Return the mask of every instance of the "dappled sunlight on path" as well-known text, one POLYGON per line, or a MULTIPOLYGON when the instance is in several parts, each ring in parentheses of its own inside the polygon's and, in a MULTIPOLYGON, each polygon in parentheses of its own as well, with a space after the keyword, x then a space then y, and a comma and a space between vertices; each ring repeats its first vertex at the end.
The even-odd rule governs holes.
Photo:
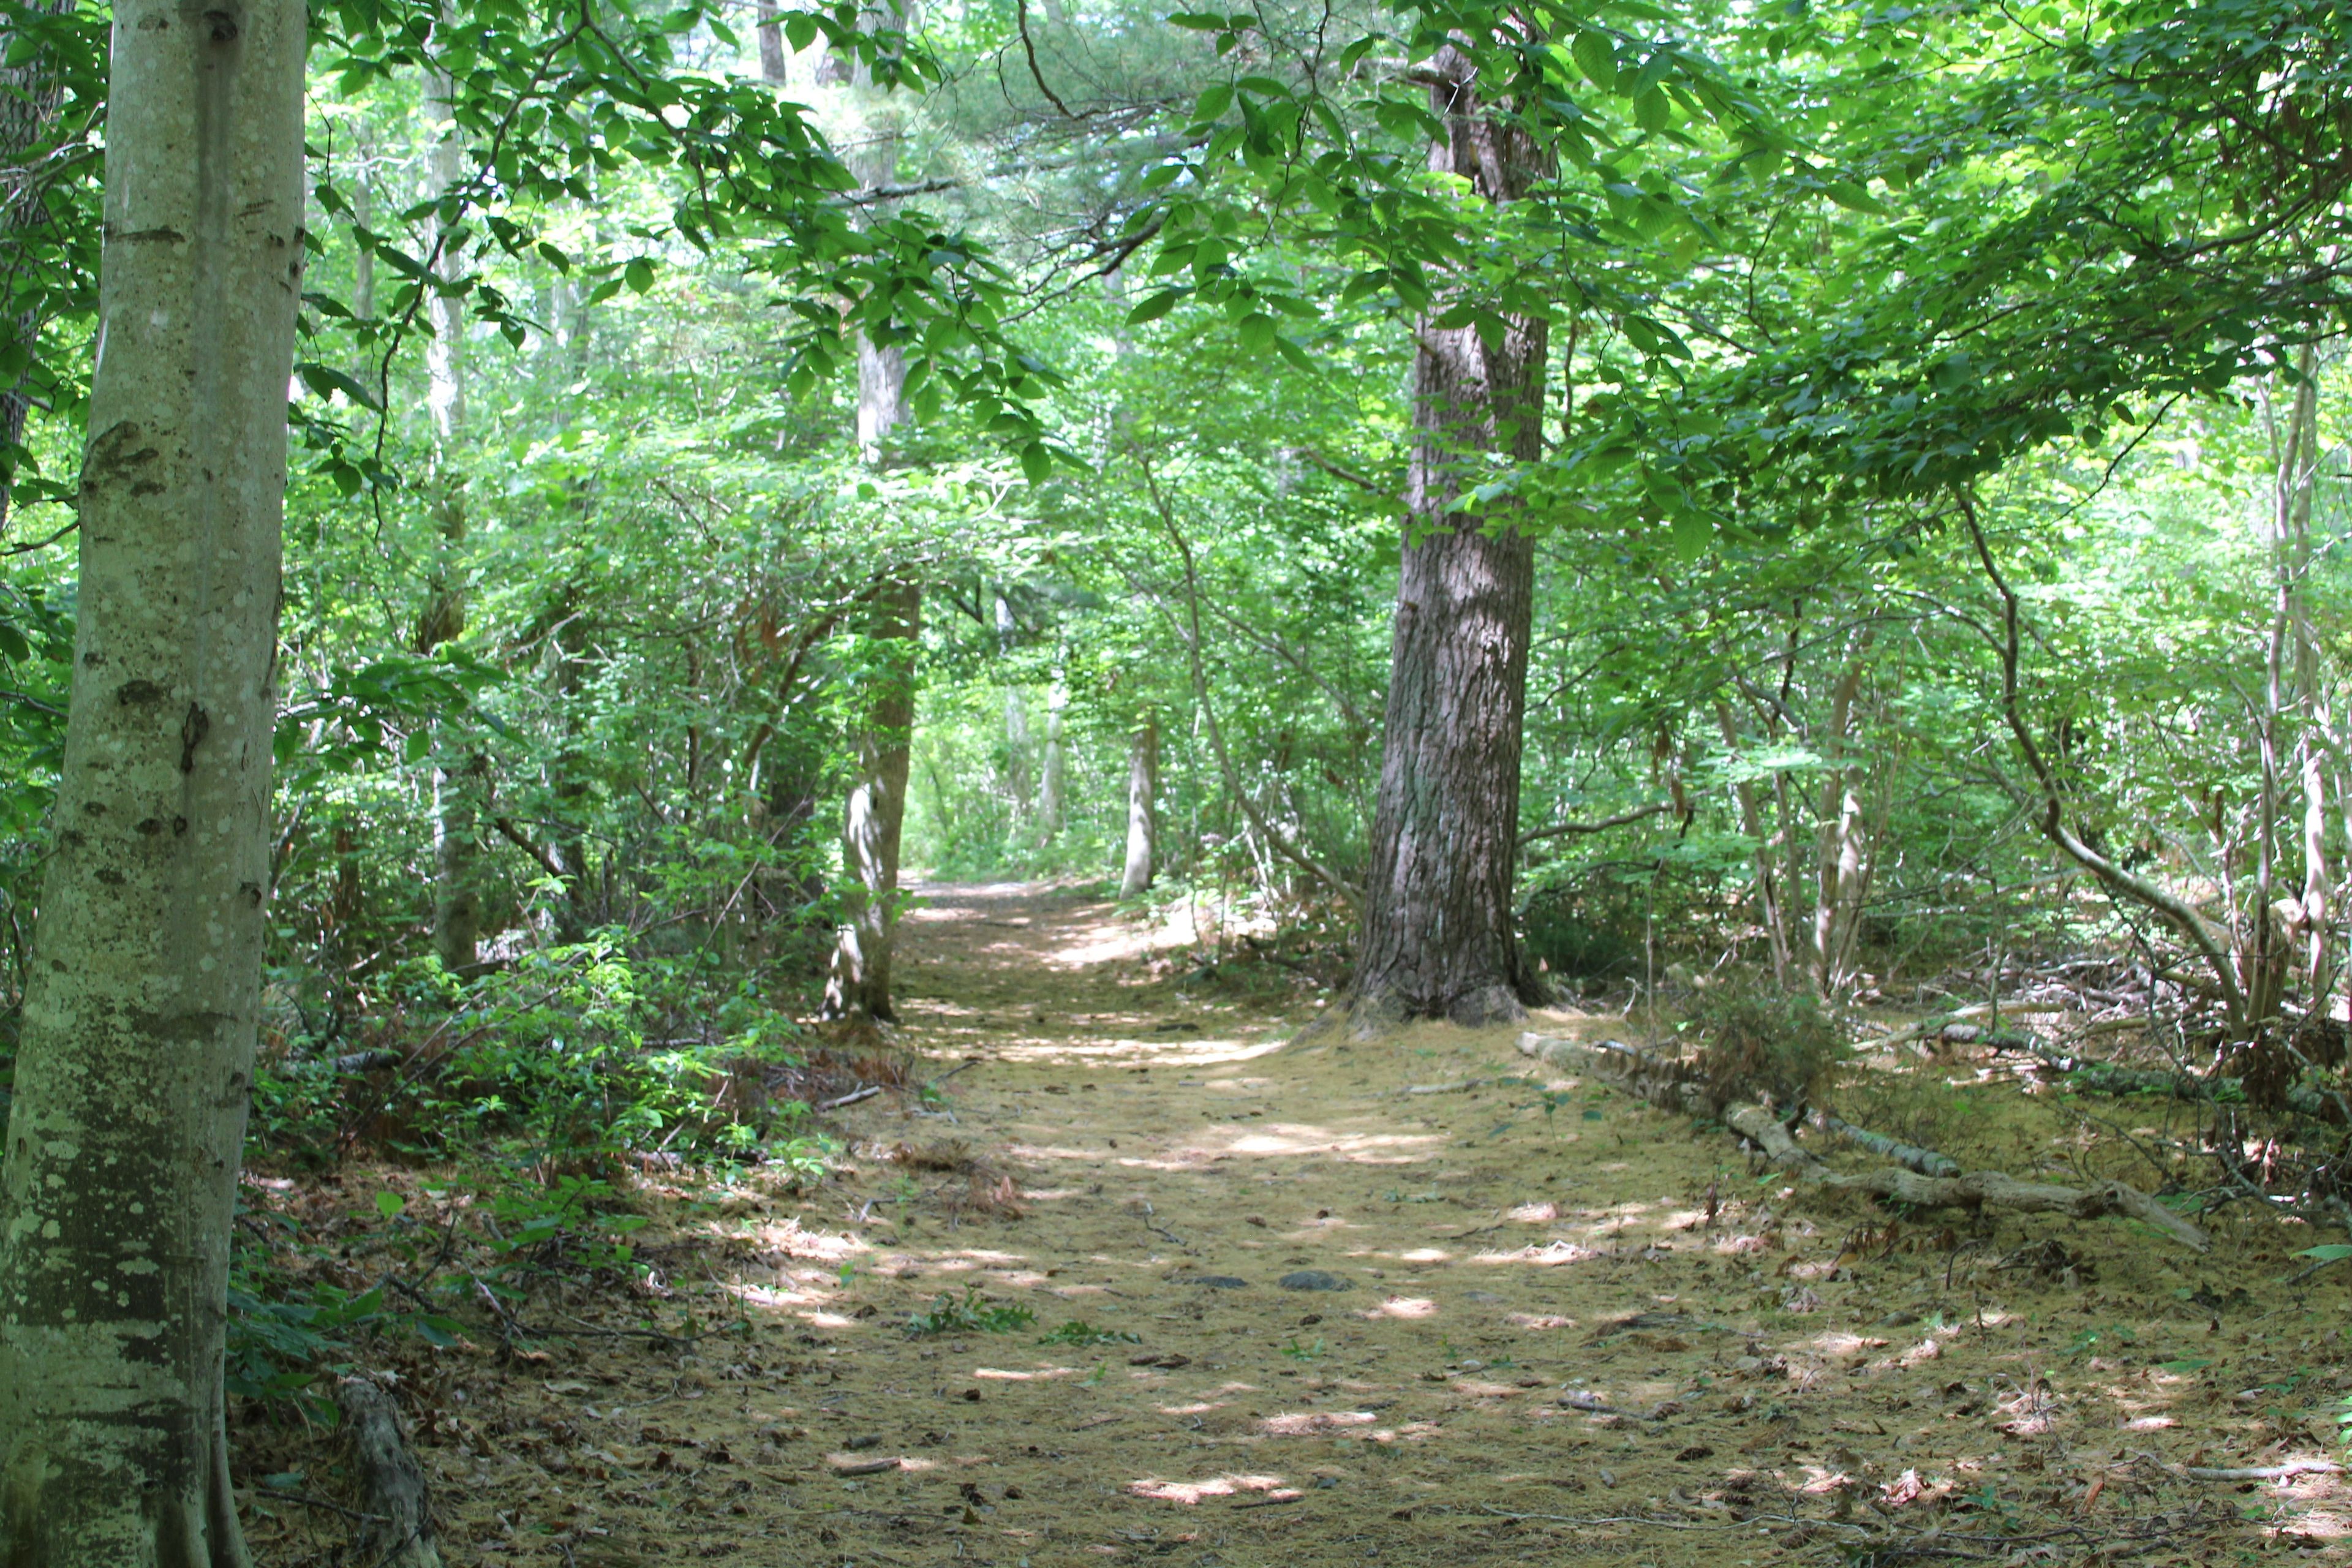
MULTIPOLYGON (((1996 1511, 1952 1514, 1962 1498, 2095 1497, 2143 1521, 2164 1505, 2131 1456, 2213 1429, 2195 1378, 2147 1371, 2176 1331, 2144 1324, 2138 1360, 2070 1355, 2043 1299, 1981 1251, 1963 1289, 1942 1283, 1958 1259, 1858 1206, 1840 1219, 1794 1206, 1777 1176, 1747 1170, 1723 1140, 1569 1078, 1531 1078, 1509 1035, 1423 1026, 1371 1046, 1297 1035, 1324 998, 1280 970, 1211 982, 1168 960, 1168 932, 1132 930, 1109 904, 1065 889, 1003 884, 928 888, 903 929, 901 1046, 923 1056, 917 1081, 961 1068, 939 1099, 887 1093, 842 1111, 850 1165, 814 1194, 685 1192, 666 1268, 743 1319, 654 1382, 617 1361, 605 1382, 551 1383, 545 1427, 601 1484, 548 1468, 537 1508, 562 1494, 558 1555, 515 1533, 481 1562, 608 1568, 699 1561, 745 1564, 1257 1565, 1632 1562, 1668 1566, 1830 1561, 1857 1505, 1981 1532, 1996 1511)), ((2101 1256, 2102 1323, 2170 1300, 2169 1260, 2115 1245, 2101 1256)), ((2315 1521, 2338 1505, 2335 1477, 2297 1477, 2315 1521)), ((1559 1014, 1542 1026, 1569 1035, 1603 1023, 1559 1014)), ((2075 1226, 2070 1246, 2117 1237, 2075 1226)))

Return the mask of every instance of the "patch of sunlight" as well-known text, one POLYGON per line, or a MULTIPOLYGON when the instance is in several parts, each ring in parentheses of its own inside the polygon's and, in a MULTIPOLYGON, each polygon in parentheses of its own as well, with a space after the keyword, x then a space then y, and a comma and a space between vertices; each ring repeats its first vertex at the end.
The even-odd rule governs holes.
POLYGON ((1224 1407, 1229 1401, 1197 1401, 1192 1403, 1181 1405, 1164 1405, 1155 1407, 1162 1414, 1175 1416, 1205 1415, 1224 1407))
POLYGON ((1474 1255, 1469 1260, 1473 1264, 1491 1266, 1516 1263, 1549 1267, 1589 1261, 1604 1256, 1600 1251, 1564 1239, 1555 1239, 1540 1246, 1533 1245, 1506 1251, 1486 1250, 1474 1255))
MULTIPOLYGON (((1077 1161, 1098 1163, 1109 1157, 1111 1152, 1106 1148, 1090 1149, 1063 1146, 1012 1143, 1005 1146, 1003 1152, 1008 1158, 1024 1161, 1077 1161)), ((1033 1199, 1049 1196, 1068 1196, 1076 1194, 1067 1191, 1050 1194, 1029 1191, 1023 1195, 1033 1199)))
POLYGON ((1180 1068, 1254 1059, 1282 1048, 1283 1037, 1278 1036, 1255 1043, 1236 1039, 1199 1039, 1176 1042, 1162 1040, 1118 1039, 1092 1042, 1027 1040, 996 1047, 991 1054, 995 1060, 1042 1065, 1128 1061, 1180 1068))
POLYGON ((1394 1255, 1401 1262, 1419 1264, 1450 1262, 1454 1255, 1444 1249, 1431 1247, 1423 1247, 1407 1250, 1394 1255))
POLYGON ((2174 1427, 2179 1425, 2178 1418, 2171 1415, 2147 1415, 2135 1417, 2123 1423, 2122 1430, 2137 1432, 2153 1431, 2174 1427))
POLYGON ((1355 1315, 1368 1320, 1384 1318, 1405 1320, 1425 1319, 1435 1315, 1438 1306, 1433 1299, 1392 1297, 1377 1306, 1359 1311, 1355 1315))
POLYGON ((1259 1424, 1261 1430, 1272 1436, 1310 1436, 1334 1430, 1370 1425, 1376 1420, 1374 1413, 1367 1411, 1337 1412, 1286 1413, 1265 1418, 1259 1424))
POLYGON ((1531 1331, 1544 1331, 1577 1327, 1578 1320, 1557 1314, 1544 1314, 1519 1312, 1506 1314, 1506 1321, 1516 1327, 1531 1331))
POLYGON ((1027 1371, 979 1367, 975 1367, 971 1375, 979 1381, 1025 1382, 1047 1381, 1078 1374, 1081 1369, 1066 1366, 1047 1366, 1027 1371))
POLYGON ((796 1289, 774 1289, 760 1286, 737 1283, 722 1287, 730 1293, 750 1305, 766 1308, 782 1308, 828 1300, 832 1293, 828 1291, 796 1289))
POLYGON ((871 1250, 869 1244, 857 1236, 803 1230, 797 1220, 792 1219, 759 1226, 747 1233, 750 1238, 768 1248, 782 1252, 787 1257, 838 1263, 857 1253, 871 1250))
POLYGON ((1342 1133, 1313 1124, 1273 1123, 1234 1134, 1226 1147, 1233 1153, 1260 1156, 1318 1156, 1359 1163, 1414 1163, 1427 1157, 1401 1152, 1442 1146, 1446 1141, 1443 1135, 1360 1132, 1342 1133))
POLYGON ((863 1326, 859 1320, 846 1314, 819 1310, 798 1314, 806 1321, 816 1326, 836 1330, 854 1330, 863 1326))
POLYGON ((1851 1478, 1843 1471, 1831 1471, 1821 1466, 1808 1463, 1801 1467, 1808 1478, 1799 1489, 1806 1493, 1820 1495, 1842 1490, 1853 1485, 1851 1478))
POLYGON ((1474 1379, 1460 1379, 1450 1385, 1454 1392, 1480 1398, 1503 1398, 1511 1397, 1525 1392, 1515 1385, 1474 1379))
POLYGON ((1830 1331, 1819 1335, 1811 1342, 1813 1348, 1825 1356, 1835 1357, 1850 1357, 1862 1354, 1868 1351, 1885 1348, 1889 1342, 1880 1338, 1869 1338, 1842 1331, 1830 1331))
POLYGON ((1286 1490, 1285 1477, 1260 1475, 1227 1475, 1197 1481, 1171 1481, 1149 1479, 1131 1481, 1125 1489, 1129 1494, 1148 1499, 1173 1501, 1189 1506, 1196 1505, 1205 1498, 1231 1496, 1242 1493, 1274 1494, 1286 1490))
POLYGON ((1559 1218, 1557 1204, 1549 1201, 1522 1204, 1508 1210, 1504 1216, 1507 1220, 1518 1223, 1548 1223, 1559 1218))
POLYGON ((1406 1424, 1401 1427, 1378 1429, 1370 1434, 1370 1440, 1383 1444, 1423 1441, 1441 1436, 1444 1428, 1433 1421, 1418 1421, 1406 1424))

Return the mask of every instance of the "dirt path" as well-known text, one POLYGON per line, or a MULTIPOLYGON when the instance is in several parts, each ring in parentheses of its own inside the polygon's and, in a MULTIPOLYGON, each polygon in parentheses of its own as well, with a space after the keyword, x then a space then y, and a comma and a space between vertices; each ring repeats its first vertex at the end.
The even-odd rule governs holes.
MULTIPOLYGON (((1983 1237, 1820 1211, 1751 1172, 1727 1141, 1574 1081, 1526 1082, 1509 1035, 1432 1026, 1379 1045, 1280 1045, 1315 1013, 1311 990, 1247 994, 1152 974, 1153 947, 1103 904, 1045 889, 934 887, 906 929, 902 1041, 945 1068, 977 1056, 939 1106, 887 1095, 843 1112, 856 1169, 812 1200, 677 1191, 681 1236, 702 1237, 702 1311, 750 1321, 680 1356, 616 1346, 507 1389, 515 1440, 434 1446, 462 1561, 605 1565, 702 1561, 751 1564, 1350 1564, 1513 1562, 1716 1564, 1849 1561, 1844 1549, 1890 1540, 1995 1560, 2040 1538, 2047 1561, 2083 1562, 2104 1542, 2135 1563, 2204 1563, 2281 1541, 2238 1523, 2242 1506, 2297 1510, 2284 1531, 2319 1542, 2345 1528, 2331 1476, 2240 1494, 2167 1476, 2158 1462, 2246 1463, 2317 1448, 2305 1407, 2333 1402, 2344 1347, 2333 1319, 2294 1300, 2230 1297, 2234 1282, 2284 1272, 2231 1232, 2215 1260, 2174 1256, 2119 1227, 2008 1221, 1983 1237), (2263 1359, 2311 1381, 2304 1395, 2236 1397, 2263 1359), (966 1327, 912 1337, 909 1319, 968 1301, 966 1327), (1018 1184, 1018 1216, 985 1213, 997 1176, 1018 1184), (2045 1240, 2062 1247, 2040 1274, 2013 1255, 2045 1240)), ((1606 1032, 1608 1021, 1560 1017, 1547 1028, 1606 1032)))

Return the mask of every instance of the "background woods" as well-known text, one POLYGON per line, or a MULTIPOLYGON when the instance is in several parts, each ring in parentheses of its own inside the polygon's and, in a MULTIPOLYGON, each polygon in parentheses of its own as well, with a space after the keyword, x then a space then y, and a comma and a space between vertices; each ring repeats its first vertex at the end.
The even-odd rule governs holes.
MULTIPOLYGON (((1309 1051, 1423 1052, 1429 1022, 1591 1028, 1540 1059, 1398 1094, 1522 1089, 1548 1135, 1589 1081, 1746 1137, 1759 1181, 1904 1205, 1863 1254, 1931 1210, 2110 1217, 2204 1243, 2222 1214, 2290 1226, 2315 1271, 2344 1258, 2352 793, 2352 321, 2344 268, 2352 42, 2337 12, 2279 0, 1878 10, 1845 5, 1346 4, 1171 14, 1115 0, 877 6, 332 4, 211 11, 201 38, 156 7, 0 0, 0 1089, 12 1121, 0 1280, 0 1559, 239 1562, 237 1448, 336 1419, 335 1377, 494 1342, 509 1368, 572 1332, 698 1345, 637 1231, 668 1200, 759 1181, 808 1206, 887 1165, 844 1236, 940 1205, 956 1225, 1023 1212, 1009 1163, 919 1140, 959 1064, 1049 1005, 1004 993, 939 928, 995 921, 1019 964, 1117 972, 1090 1016, 1148 1037, 1126 1002, 1264 1008, 1309 1051), (2064 1200, 1830 1172, 1808 1148, 1865 1110, 1921 1182, 1979 1181, 1928 1143, 2009 1160, 2048 1090, 2067 1108, 2064 1200), (173 1347, 116 1463, 171 1481, 166 1518, 67 1461, 127 1336, 173 1347), (146 1294, 102 1292, 129 1190, 90 1181, 110 1126, 194 1249, 146 1294), (1099 894, 1098 929, 1042 943, 1053 910, 976 883, 1099 894), (1974 1121, 1912 1083, 1966 1065, 2014 1094, 1974 1121), (900 959, 928 931, 964 984, 961 998, 900 959), (603 1290, 637 1326, 555 1327, 603 1290), (70 1321, 91 1387, 51 1374, 70 1321), (373 1211, 324 1197, 386 1172, 373 1211)), ((1706 1171, 1705 1226, 1751 1203, 1706 1171)))

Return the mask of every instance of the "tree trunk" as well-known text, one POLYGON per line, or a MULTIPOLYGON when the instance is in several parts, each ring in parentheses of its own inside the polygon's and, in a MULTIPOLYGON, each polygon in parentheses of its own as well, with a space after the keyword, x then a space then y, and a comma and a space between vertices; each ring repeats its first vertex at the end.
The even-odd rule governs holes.
MULTIPOLYGON (((467 531, 465 504, 455 455, 466 421, 463 300, 432 288, 426 301, 431 334, 426 344, 427 408, 433 427, 436 525, 440 537, 416 642, 420 654, 463 635, 467 618, 461 555, 467 531)), ((479 879, 481 799, 486 765, 459 724, 445 721, 436 726, 433 796, 435 810, 435 879, 432 940, 443 968, 452 973, 470 972, 478 963, 482 915, 479 879)), ((450 108, 455 84, 437 69, 428 76, 426 107, 439 132, 429 159, 433 195, 448 192, 462 180, 464 156, 450 108)), ((435 280, 453 279, 461 269, 438 216, 432 225, 435 280)))
MULTIPOLYGON (((1516 946, 1512 900, 1534 569, 1533 546, 1504 513, 1468 517, 1447 510, 1461 490, 1487 471, 1483 456, 1501 452, 1524 464, 1538 459, 1549 327, 1541 319, 1509 316, 1491 345, 1473 327, 1438 328, 1434 309, 1420 324, 1414 372, 1415 428, 1381 771, 1355 985, 1357 1026, 1367 1032, 1397 1016, 1448 1016, 1466 1024, 1518 1017, 1538 991, 1516 946)), ((1471 83, 1469 62, 1449 46, 1433 60, 1432 107, 1449 131, 1429 152, 1432 171, 1466 177, 1475 194, 1496 205, 1519 198, 1545 166, 1541 152, 1503 115, 1482 105, 1471 83)))
POLYGON ((289 380, 304 247, 302 140, 306 10, 292 0, 245 0, 203 13, 171 0, 117 0, 109 107, 100 326, 81 500, 79 612, 68 731, 0 1188, 0 1562, 51 1568, 225 1568, 246 1562, 230 1489, 222 1408, 226 1275, 259 1003, 289 380))
POLYGON ((1126 857, 1119 897, 1135 900, 1150 888, 1154 878, 1156 841, 1156 800, 1158 785, 1159 734, 1156 718, 1145 717, 1131 738, 1126 857))
POLYGON ((1866 671, 1864 658, 1872 639, 1868 627, 1858 636, 1852 658, 1832 690, 1830 712, 1821 733, 1824 764, 1816 824, 1816 897, 1811 931, 1813 982, 1817 994, 1826 999, 1843 988, 1849 979, 1850 926, 1858 921, 1865 883, 1863 811, 1853 767, 1849 763, 1854 704, 1866 671))
POLYGON ((1066 689, 1058 679, 1048 685, 1045 731, 1041 767, 1036 830, 1039 845, 1050 844, 1062 831, 1066 811, 1066 751, 1064 734, 1064 714, 1069 698, 1066 689))
MULTIPOLYGON (((897 914, 899 849, 909 766, 920 608, 920 584, 904 579, 891 583, 877 599, 866 661, 873 672, 862 684, 867 710, 855 738, 855 776, 844 816, 844 861, 847 921, 837 936, 822 1009, 828 1019, 861 1016, 886 1022, 896 1017, 891 997, 891 960, 897 914)), ((889 437, 907 421, 904 353, 895 346, 877 348, 859 333, 856 437, 865 462, 883 466, 889 437)), ((871 190, 887 182, 896 165, 898 132, 894 117, 868 105, 869 142, 849 163, 861 185, 871 190)), ((861 68, 856 84, 862 95, 868 84, 861 68)))
POLYGON ((920 604, 919 585, 899 581, 877 598, 870 637, 872 674, 862 683, 868 707, 855 741, 855 780, 846 805, 844 828, 845 898, 848 912, 833 956, 822 1012, 827 1019, 861 1016, 887 1022, 896 1017, 891 997, 891 958, 895 931, 900 839, 909 765, 920 604))
MULTIPOLYGON (((1733 786, 1744 832, 1755 844, 1753 861, 1756 871, 1757 919, 1765 931, 1775 986, 1787 987, 1790 956, 1787 913, 1777 870, 1772 835, 1764 818, 1762 805, 1754 780, 1742 778, 1733 786)), ((1738 731, 1728 700, 1718 698, 1716 706, 1718 726, 1727 752, 1735 760, 1740 749, 1738 731)))
POLYGON ((789 81, 788 58, 775 0, 758 0, 756 7, 756 36, 762 80, 773 84, 783 85, 789 81))

